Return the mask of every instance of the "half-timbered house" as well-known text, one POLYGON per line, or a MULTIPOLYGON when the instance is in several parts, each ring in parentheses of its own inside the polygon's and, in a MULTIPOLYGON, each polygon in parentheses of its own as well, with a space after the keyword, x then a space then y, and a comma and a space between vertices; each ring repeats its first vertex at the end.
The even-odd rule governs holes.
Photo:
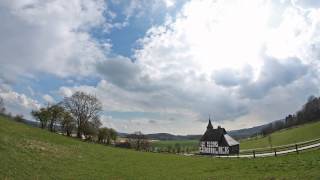
POLYGON ((207 128, 207 129, 203 136, 201 137, 200 142, 199 150, 200 154, 224 155, 234 154, 238 154, 239 152, 239 142, 238 142, 228 135, 225 129, 218 126, 217 129, 214 129, 209 118, 209 122, 207 128))

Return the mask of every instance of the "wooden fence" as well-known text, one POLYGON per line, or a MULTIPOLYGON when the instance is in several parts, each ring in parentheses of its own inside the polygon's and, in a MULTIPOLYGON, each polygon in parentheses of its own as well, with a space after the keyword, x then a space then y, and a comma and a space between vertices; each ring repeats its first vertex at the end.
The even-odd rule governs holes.
POLYGON ((276 146, 271 148, 263 148, 251 149, 241 150, 237 157, 251 157, 256 158, 254 157, 269 156, 277 156, 282 154, 286 154, 296 152, 294 153, 299 153, 299 151, 320 147, 320 138, 318 139, 316 139, 308 141, 292 144, 280 146, 276 146))

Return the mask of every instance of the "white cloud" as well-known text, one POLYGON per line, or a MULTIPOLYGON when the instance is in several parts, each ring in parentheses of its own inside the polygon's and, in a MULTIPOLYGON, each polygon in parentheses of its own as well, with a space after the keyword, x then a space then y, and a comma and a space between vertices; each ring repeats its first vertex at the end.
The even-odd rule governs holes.
POLYGON ((4 100, 5 106, 7 111, 13 113, 14 115, 17 114, 21 114, 25 116, 26 118, 31 119, 30 112, 34 109, 39 109, 41 105, 38 101, 31 98, 22 93, 18 93, 14 91, 9 87, 8 86, 4 87, 5 86, 0 86, 0 95, 4 100))
MULTIPOLYGON (((146 36, 139 40, 140 48, 136 49, 134 57, 135 61, 130 69, 139 69, 138 73, 132 70, 130 76, 124 72, 121 77, 125 77, 125 81, 116 81, 108 80, 129 94, 135 94, 136 99, 147 99, 149 107, 156 111, 163 111, 167 108, 181 112, 188 112, 193 115, 192 120, 205 120, 208 114, 213 114, 220 123, 225 125, 232 129, 239 127, 247 127, 282 118, 287 114, 297 110, 305 100, 306 95, 319 94, 315 80, 318 79, 317 71, 319 57, 317 53, 319 17, 316 9, 300 12, 299 8, 292 6, 289 2, 285 5, 269 1, 204 1, 191 1, 186 4, 176 18, 169 18, 163 25, 150 28, 146 36), (298 88, 301 84, 312 88, 301 89, 297 95, 290 88, 298 88), (274 20, 273 11, 276 6, 282 7, 277 10, 281 18, 274 20), (284 107, 286 102, 284 98, 292 98, 292 105, 284 107), (305 83, 307 77, 312 79, 312 84, 305 83), (144 95, 137 95, 142 91, 144 95), (291 92, 289 97, 285 93, 291 92), (169 100, 169 104, 164 103, 169 100)), ((140 104, 134 104, 136 108, 148 111, 148 107, 144 107, 140 104)), ((124 104, 132 104, 132 98, 124 104)), ((186 124, 193 121, 186 119, 186 124)), ((108 78, 116 78, 109 75, 108 78)))
MULTIPOLYGON (((132 19, 134 21, 138 21, 143 20, 142 24, 143 23, 149 23, 149 20, 152 24, 161 18, 165 18, 166 13, 167 15, 167 10, 171 10, 174 9, 176 4, 177 4, 177 0, 111 0, 110 2, 120 7, 121 11, 122 12, 117 12, 119 16, 120 15, 124 15, 125 17, 124 21, 121 23, 117 23, 120 29, 127 26, 131 23, 132 19)), ((178 1, 185 2, 184 0, 180 0, 178 1)))
MULTIPOLYGON (((91 28, 104 25, 106 29, 124 27, 129 19, 142 17, 141 13, 151 13, 159 7, 169 8, 176 5, 176 1, 164 0, 152 5, 153 1, 130 1, 125 11, 127 22, 123 24, 110 24, 103 14, 107 7, 103 1, 86 1, 76 0, 67 2, 56 0, 47 2, 29 1, 5 1, 0 3, 0 20, 5 26, 0 26, 0 38, 4 43, 0 44, 1 64, 2 62, 0 78, 10 82, 13 74, 23 74, 31 76, 36 72, 47 72, 60 76, 98 76, 102 79, 95 85, 62 86, 58 91, 61 96, 71 96, 74 91, 81 90, 95 95, 103 102, 104 110, 119 112, 144 112, 162 114, 157 118, 128 118, 104 117, 107 125, 122 131, 148 130, 149 132, 200 133, 205 125, 202 121, 207 119, 209 114, 214 116, 216 125, 221 124, 231 129, 261 124, 268 121, 283 118, 287 113, 291 113, 301 106, 301 105, 310 94, 319 95, 319 88, 320 10, 316 8, 305 8, 297 2, 293 5, 290 1, 277 2, 261 0, 256 1, 242 0, 229 1, 191 0, 187 2, 176 16, 168 17, 164 24, 151 27, 143 38, 138 41, 139 48, 135 49, 132 59, 118 55, 108 56, 112 51, 110 43, 100 44, 93 39, 89 32, 91 28), (151 4, 148 10, 144 11, 151 4)), ((23 105, 36 107, 35 102, 19 93, 23 105)), ((110 19, 116 18, 117 14, 109 12, 110 19)), ((48 96, 43 96, 47 100, 54 100, 48 96)), ((111 2, 121 4, 120 0, 111 2)))
POLYGON ((176 0, 164 0, 164 2, 167 8, 168 6, 168 8, 174 6, 176 2, 174 1, 176 0))
POLYGON ((68 97, 72 96, 73 93, 72 90, 66 87, 60 87, 59 90, 59 92, 58 92, 60 96, 64 97, 68 97))
POLYGON ((51 73, 60 76, 80 76, 89 75, 95 72, 95 63, 104 59, 104 45, 96 42, 89 33, 90 29, 97 26, 108 23, 103 14, 106 9, 106 3, 102 0, 91 1, 79 0, 68 1, 60 0, 47 1, 25 0, 21 1, 15 0, 5 0, 0 2, 0 36, 1 42, 0 47, 1 71, 6 78, 10 78, 17 75, 32 76, 37 72, 51 73))
POLYGON ((43 95, 42 97, 46 102, 51 104, 55 103, 55 101, 53 97, 48 94, 43 95))

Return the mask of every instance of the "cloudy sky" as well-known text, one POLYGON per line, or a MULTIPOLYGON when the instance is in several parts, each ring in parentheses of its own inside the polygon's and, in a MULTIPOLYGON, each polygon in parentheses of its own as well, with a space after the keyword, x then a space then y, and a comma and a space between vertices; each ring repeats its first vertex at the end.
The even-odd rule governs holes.
POLYGON ((30 119, 30 111, 50 103, 58 102, 78 90, 84 91, 95 95, 103 102, 102 118, 104 125, 122 132, 131 132, 139 130, 145 133, 166 132, 177 134, 198 134, 204 132, 209 114, 214 117, 214 126, 221 125, 228 130, 250 127, 283 118, 288 114, 297 111, 311 94, 319 97, 320 81, 320 1, 315 0, 183 0, 16 0, 0 0, 0 94, 4 99, 8 110, 14 114, 19 113, 30 119))

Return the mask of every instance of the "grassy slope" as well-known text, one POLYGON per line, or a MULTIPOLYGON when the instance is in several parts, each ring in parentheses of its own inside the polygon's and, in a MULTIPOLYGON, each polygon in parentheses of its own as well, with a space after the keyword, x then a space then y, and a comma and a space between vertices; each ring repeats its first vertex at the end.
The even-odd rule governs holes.
POLYGON ((187 157, 175 155, 138 152, 129 150, 113 148, 100 145, 87 143, 48 132, 47 131, 12 122, 0 117, 0 179, 106 179, 214 179, 218 178, 228 179, 232 178, 237 179, 269 179, 273 177, 284 177, 289 179, 296 178, 307 179, 320 178, 320 150, 288 156, 256 159, 226 159, 202 157, 187 157))
MULTIPOLYGON (((272 145, 275 146, 290 144, 296 143, 313 139, 320 138, 320 122, 314 122, 316 123, 311 123, 288 129, 279 131, 271 134, 272 145)), ((240 149, 247 149, 258 148, 269 147, 268 137, 263 137, 265 138, 256 138, 258 139, 253 138, 248 140, 244 140, 240 142, 240 149)))

